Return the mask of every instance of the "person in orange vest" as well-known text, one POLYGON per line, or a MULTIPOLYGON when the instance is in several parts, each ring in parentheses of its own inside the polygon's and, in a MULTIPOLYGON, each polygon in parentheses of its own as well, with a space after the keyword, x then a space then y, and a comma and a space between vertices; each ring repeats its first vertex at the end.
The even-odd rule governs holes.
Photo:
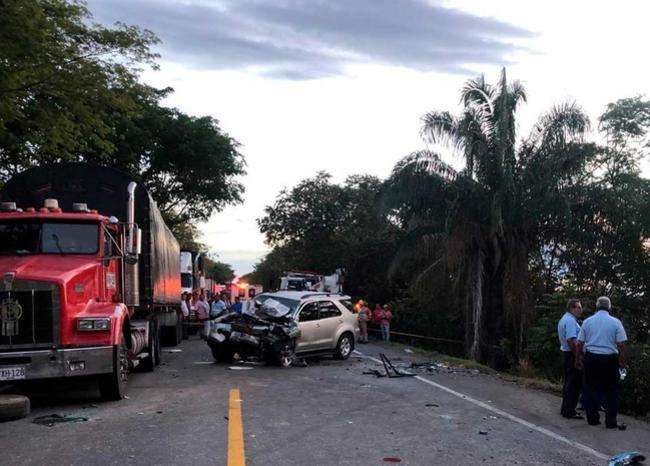
POLYGON ((361 306, 358 313, 358 317, 360 332, 360 336, 359 343, 368 343, 368 323, 373 319, 372 312, 365 301, 361 301, 361 306))

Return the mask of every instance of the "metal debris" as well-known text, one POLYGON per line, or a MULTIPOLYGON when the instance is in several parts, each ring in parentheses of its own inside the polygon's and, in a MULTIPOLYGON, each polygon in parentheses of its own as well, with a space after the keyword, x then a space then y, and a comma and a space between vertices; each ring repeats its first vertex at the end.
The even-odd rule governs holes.
POLYGON ((44 425, 48 427, 52 427, 56 424, 63 423, 69 423, 84 422, 89 420, 89 418, 84 416, 79 416, 61 415, 56 413, 54 414, 46 415, 37 417, 32 420, 32 423, 40 425, 44 425))
POLYGON ((624 452, 614 456, 609 459, 608 466, 625 466, 642 463, 646 459, 644 455, 637 451, 632 451, 628 452, 624 452))
POLYGON ((395 378, 415 376, 416 374, 410 371, 396 368, 390 360, 385 354, 381 353, 380 352, 379 356, 382 363, 386 372, 386 375, 390 378, 395 378))

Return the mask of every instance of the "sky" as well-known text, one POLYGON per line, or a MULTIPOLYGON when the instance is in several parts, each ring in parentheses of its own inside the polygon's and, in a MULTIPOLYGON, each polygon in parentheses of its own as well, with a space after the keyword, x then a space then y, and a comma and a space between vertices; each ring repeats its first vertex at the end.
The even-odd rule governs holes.
MULTIPOLYGON (((108 24, 118 21, 148 28, 159 36, 160 70, 145 70, 142 80, 154 86, 175 88, 165 104, 194 115, 211 115, 219 120, 221 128, 241 143, 240 150, 247 160, 246 191, 243 204, 225 207, 200 226, 203 241, 223 261, 232 264, 238 274, 248 273, 269 249, 255 222, 282 189, 326 169, 337 182, 352 174, 370 174, 385 178, 399 158, 427 146, 419 135, 421 115, 430 110, 459 110, 459 90, 465 80, 483 74, 493 82, 505 65, 508 78, 523 81, 529 98, 518 114, 518 134, 524 138, 538 117, 553 105, 569 101, 580 103, 594 124, 607 103, 638 94, 650 95, 650 67, 647 60, 649 2, 610 1, 418 0, 88 0, 96 21, 108 24)), ((455 167, 463 166, 454 155, 434 146, 455 167)), ((644 175, 650 175, 650 161, 644 161, 644 175)))

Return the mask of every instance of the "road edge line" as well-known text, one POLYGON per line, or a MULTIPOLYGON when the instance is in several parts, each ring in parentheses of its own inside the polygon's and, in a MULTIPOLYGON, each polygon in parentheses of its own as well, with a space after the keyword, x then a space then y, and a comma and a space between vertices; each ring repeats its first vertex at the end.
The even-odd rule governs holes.
MULTIPOLYGON (((437 388, 457 397, 470 402, 476 405, 508 419, 545 435, 549 437, 590 454, 600 459, 609 460, 610 457, 586 445, 569 439, 561 435, 511 414, 467 395, 461 393, 418 375, 413 378, 437 388)), ((355 350, 356 353, 377 363, 381 364, 381 361, 371 356, 369 356, 355 350)))
POLYGON ((229 393, 229 406, 228 429, 228 447, 227 466, 246 466, 245 456, 243 430, 243 426, 241 410, 242 399, 239 389, 231 389, 229 393))

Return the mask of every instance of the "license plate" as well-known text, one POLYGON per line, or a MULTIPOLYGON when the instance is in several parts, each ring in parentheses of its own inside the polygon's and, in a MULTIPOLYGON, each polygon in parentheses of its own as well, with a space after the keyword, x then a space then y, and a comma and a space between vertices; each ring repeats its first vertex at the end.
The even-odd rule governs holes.
POLYGON ((25 366, 11 366, 9 367, 0 367, 0 381, 16 380, 25 379, 26 375, 25 366))

